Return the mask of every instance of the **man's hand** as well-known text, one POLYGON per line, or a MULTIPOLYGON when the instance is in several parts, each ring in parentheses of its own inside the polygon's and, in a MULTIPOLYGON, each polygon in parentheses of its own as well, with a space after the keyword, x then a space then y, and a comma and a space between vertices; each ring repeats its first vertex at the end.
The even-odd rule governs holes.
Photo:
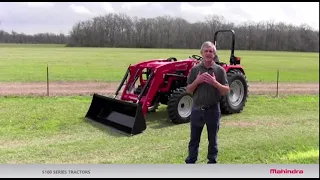
POLYGON ((203 75, 206 73, 202 74, 201 75, 200 70, 195 80, 195 83, 198 85, 206 81, 206 77, 203 75))
POLYGON ((196 89, 198 85, 204 82, 205 82, 205 78, 200 72, 200 70, 196 78, 192 83, 187 86, 187 92, 191 94, 192 93, 193 93, 195 89, 196 89))
POLYGON ((228 85, 223 85, 218 82, 215 77, 214 72, 211 76, 209 73, 203 73, 205 74, 201 74, 205 77, 205 82, 211 85, 219 90, 222 96, 223 96, 229 93, 229 89, 230 90, 228 85))
POLYGON ((214 74, 213 72, 211 76, 210 74, 206 72, 207 73, 203 73, 202 75, 204 78, 204 82, 205 82, 215 87, 217 86, 217 82, 214 74))

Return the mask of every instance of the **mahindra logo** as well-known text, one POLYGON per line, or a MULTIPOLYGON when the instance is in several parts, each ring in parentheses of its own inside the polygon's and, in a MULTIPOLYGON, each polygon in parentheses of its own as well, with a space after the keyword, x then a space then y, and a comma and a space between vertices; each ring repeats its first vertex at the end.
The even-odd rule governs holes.
POLYGON ((270 169, 270 174, 303 174, 304 172, 303 170, 295 169, 270 169))

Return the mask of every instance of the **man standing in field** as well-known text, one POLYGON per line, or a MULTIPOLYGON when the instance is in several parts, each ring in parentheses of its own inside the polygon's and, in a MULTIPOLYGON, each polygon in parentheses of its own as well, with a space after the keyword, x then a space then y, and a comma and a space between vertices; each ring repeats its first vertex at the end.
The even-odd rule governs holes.
POLYGON ((206 123, 209 144, 208 147, 208 163, 217 163, 218 147, 217 137, 220 123, 221 114, 219 101, 222 95, 223 96, 229 93, 229 87, 225 70, 214 62, 214 59, 216 55, 216 47, 211 41, 207 41, 202 44, 200 52, 203 58, 201 63, 192 68, 187 81, 188 84, 187 89, 188 93, 193 94, 193 105, 190 124, 191 128, 190 139, 188 147, 188 156, 185 160, 186 163, 196 163, 199 151, 199 145, 203 128, 206 123))

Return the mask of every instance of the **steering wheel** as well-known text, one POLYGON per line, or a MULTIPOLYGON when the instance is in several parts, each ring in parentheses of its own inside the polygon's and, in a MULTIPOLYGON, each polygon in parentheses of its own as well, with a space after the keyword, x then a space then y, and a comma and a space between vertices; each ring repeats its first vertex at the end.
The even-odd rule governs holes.
POLYGON ((174 57, 171 57, 166 60, 168 61, 176 61, 178 60, 174 57))
POLYGON ((191 57, 198 60, 198 61, 202 60, 202 57, 198 55, 192 55, 191 57))

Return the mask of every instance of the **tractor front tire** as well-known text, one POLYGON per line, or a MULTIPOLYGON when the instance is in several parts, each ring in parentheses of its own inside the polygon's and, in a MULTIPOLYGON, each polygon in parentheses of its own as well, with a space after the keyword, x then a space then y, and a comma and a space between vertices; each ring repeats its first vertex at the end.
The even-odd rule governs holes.
POLYGON ((190 122, 191 113, 192 109, 193 102, 192 95, 188 93, 187 94, 186 87, 181 87, 173 92, 170 97, 168 102, 167 109, 170 120, 175 124, 187 123, 190 122))
POLYGON ((230 89, 230 90, 229 94, 223 97, 222 98, 220 103, 221 113, 225 114, 229 114, 240 113, 243 109, 244 108, 247 101, 248 93, 248 82, 245 75, 240 71, 238 70, 231 70, 231 71, 227 73, 227 77, 230 89))

